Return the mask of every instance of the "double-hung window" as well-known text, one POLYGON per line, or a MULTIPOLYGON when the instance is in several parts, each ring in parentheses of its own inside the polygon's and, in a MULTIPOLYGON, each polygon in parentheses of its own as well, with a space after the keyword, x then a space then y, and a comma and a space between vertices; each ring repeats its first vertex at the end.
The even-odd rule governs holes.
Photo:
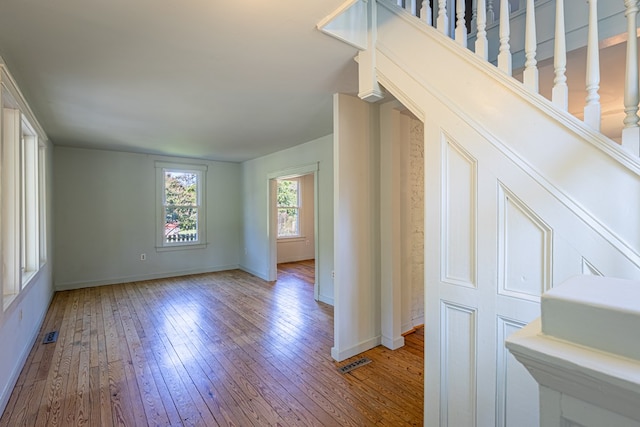
POLYGON ((156 162, 156 170, 158 186, 159 213, 158 218, 157 245, 158 249, 181 248, 191 248, 206 244, 205 209, 205 200, 206 165, 202 165, 156 162))
POLYGON ((277 180, 277 196, 278 238, 292 238, 301 237, 300 220, 301 197, 300 196, 300 180, 297 178, 281 179, 277 180))
POLYGON ((2 135, 0 146, 2 152, 0 168, 0 215, 3 219, 0 223, 0 252, 2 265, 0 281, 2 308, 7 309, 23 289, 28 286, 45 262, 46 252, 45 171, 45 147, 40 143, 36 129, 22 111, 16 97, 4 87, 0 95, 2 108, 0 112, 2 135))

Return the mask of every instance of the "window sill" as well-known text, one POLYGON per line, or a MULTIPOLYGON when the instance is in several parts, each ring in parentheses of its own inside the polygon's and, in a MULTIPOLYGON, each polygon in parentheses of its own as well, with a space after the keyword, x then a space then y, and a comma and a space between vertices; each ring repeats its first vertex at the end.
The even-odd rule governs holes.
POLYGON ((156 247, 156 251, 159 252, 178 251, 182 250, 201 249, 205 249, 207 245, 206 243, 199 243, 195 244, 177 244, 165 246, 156 247))
POLYGON ((293 243, 296 242, 301 242, 306 240, 308 239, 304 236, 293 236, 289 237, 281 237, 277 238, 277 241, 280 242, 289 242, 293 243))
POLYGON ((4 295, 3 298, 3 303, 4 301, 3 307, 3 311, 7 311, 7 310, 10 306, 17 298, 18 294, 14 294, 10 295, 4 295))

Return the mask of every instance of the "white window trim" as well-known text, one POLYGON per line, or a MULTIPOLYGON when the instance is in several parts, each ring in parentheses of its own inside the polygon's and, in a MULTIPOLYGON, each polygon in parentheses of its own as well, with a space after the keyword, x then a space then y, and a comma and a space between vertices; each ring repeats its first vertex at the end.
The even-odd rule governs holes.
POLYGON ((155 161, 156 175, 156 210, 157 214, 156 223, 156 251, 160 252, 167 251, 195 249, 205 248, 207 244, 206 221, 206 176, 207 166, 201 164, 155 161), (164 233, 165 229, 164 206, 165 191, 164 176, 165 171, 175 171, 196 173, 198 176, 198 186, 197 190, 198 194, 198 240, 195 242, 166 242, 164 233))
POLYGON ((281 236, 277 235, 276 237, 278 241, 285 241, 292 242, 298 240, 303 241, 306 237, 302 233, 303 228, 301 211, 302 213, 302 182, 301 177, 297 176, 296 177, 280 178, 276 179, 276 196, 277 194, 279 181, 297 181, 298 183, 297 189, 298 195, 297 199, 298 203, 297 206, 293 206, 287 207, 276 206, 276 213, 280 209, 295 208, 298 212, 298 234, 289 236, 281 236))

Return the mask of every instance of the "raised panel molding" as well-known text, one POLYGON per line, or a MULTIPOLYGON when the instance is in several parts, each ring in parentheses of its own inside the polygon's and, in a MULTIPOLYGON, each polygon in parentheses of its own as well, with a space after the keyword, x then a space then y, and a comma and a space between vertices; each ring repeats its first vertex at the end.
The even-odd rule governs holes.
POLYGON ((440 426, 476 426, 477 422, 477 312, 475 308, 460 305, 445 301, 441 301, 441 329, 440 333, 441 341, 440 421, 440 426), (449 407, 449 401, 454 405, 449 407))
POLYGON ((498 183, 498 293, 509 296, 536 302, 540 302, 540 296, 552 287, 553 230, 531 209, 500 182, 498 183))
POLYGON ((582 274, 587 275, 603 276, 604 275, 587 260, 583 257, 582 258, 582 274))
POLYGON ((528 372, 524 366, 520 364, 504 345, 505 340, 508 336, 524 327, 526 323, 498 316, 497 321, 497 341, 496 402, 496 427, 522 426, 539 426, 538 404, 529 406, 529 411, 517 405, 518 402, 529 400, 531 396, 538 396, 538 385, 528 372))
POLYGON ((477 287, 477 161, 473 156, 447 135, 443 132, 442 137, 443 148, 442 167, 442 229, 441 252, 442 256, 441 275, 441 280, 447 283, 473 288, 477 287))

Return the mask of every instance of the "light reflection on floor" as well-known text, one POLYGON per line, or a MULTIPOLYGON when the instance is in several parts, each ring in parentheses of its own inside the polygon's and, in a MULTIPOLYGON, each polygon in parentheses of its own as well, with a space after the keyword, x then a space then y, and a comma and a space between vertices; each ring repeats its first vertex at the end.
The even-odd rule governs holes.
MULTIPOLYGON (((303 299, 309 297, 308 287, 313 287, 313 283, 299 277, 294 270, 279 268, 277 281, 275 283, 274 293, 275 299, 274 309, 278 310, 280 315, 276 316, 275 320, 272 324, 274 334, 274 338, 278 340, 278 344, 286 344, 302 337, 304 322, 302 310, 305 304, 301 303, 303 299)), ((304 267, 315 271, 315 269, 313 261, 309 261, 304 263, 304 267)))

